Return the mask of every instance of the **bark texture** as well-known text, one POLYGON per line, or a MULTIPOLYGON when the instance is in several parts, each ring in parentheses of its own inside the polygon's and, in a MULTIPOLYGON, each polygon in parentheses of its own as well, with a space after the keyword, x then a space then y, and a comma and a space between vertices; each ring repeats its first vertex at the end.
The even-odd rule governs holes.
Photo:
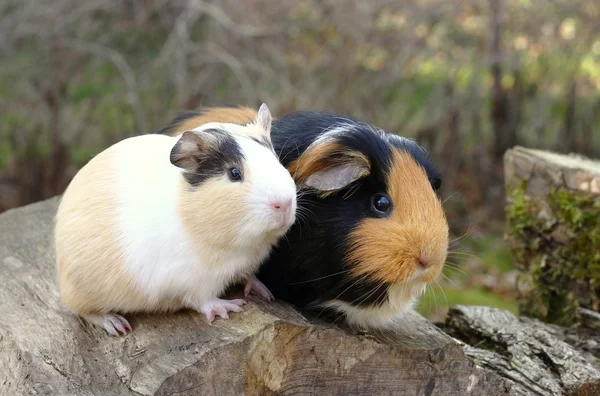
POLYGON ((511 247, 518 267, 521 271, 518 281, 521 313, 546 321, 567 326, 589 323, 589 315, 582 315, 582 308, 592 312, 600 312, 600 162, 574 155, 562 155, 517 147, 506 152, 504 162, 508 204, 507 210, 508 224, 507 240, 511 247))
POLYGON ((199 313, 187 311, 172 314, 127 316, 135 329, 130 335, 120 338, 111 337, 102 330, 87 325, 71 314, 61 304, 55 282, 54 257, 52 246, 52 222, 58 200, 53 199, 0 214, 0 391, 2 395, 42 394, 53 395, 382 395, 511 395, 510 383, 493 373, 477 366, 465 356, 462 347, 446 334, 417 314, 409 314, 395 331, 364 334, 309 320, 293 308, 280 302, 268 303, 252 300, 243 313, 232 315, 229 320, 217 320, 211 327, 199 313))
MULTIPOLYGON (((596 359, 589 351, 579 350, 565 340, 567 329, 554 325, 548 325, 534 319, 516 317, 510 312, 489 307, 467 306, 455 306, 450 310, 445 327, 446 331, 465 343, 464 350, 476 363, 499 374, 513 383, 512 392, 518 395, 568 395, 589 396, 600 395, 600 373, 596 359)), ((576 340, 598 342, 596 333, 595 338, 593 334, 581 335, 576 340)))

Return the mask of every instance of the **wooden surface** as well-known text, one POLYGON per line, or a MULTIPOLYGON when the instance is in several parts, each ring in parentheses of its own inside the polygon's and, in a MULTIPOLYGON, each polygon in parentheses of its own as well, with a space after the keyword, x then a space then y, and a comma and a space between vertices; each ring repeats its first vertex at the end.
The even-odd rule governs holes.
POLYGON ((417 314, 409 314, 398 330, 365 335, 308 320, 292 308, 280 302, 264 303, 253 299, 243 313, 231 315, 230 320, 218 320, 211 326, 197 313, 189 311, 162 315, 137 315, 129 318, 135 331, 126 337, 116 338, 82 322, 62 306, 56 289, 52 245, 52 221, 58 200, 53 199, 0 214, 0 379, 0 394, 5 395, 38 394, 57 395, 354 395, 511 395, 510 384, 491 372, 477 366, 468 359, 458 343, 417 314))
POLYGON ((517 146, 505 153, 504 160, 505 181, 508 188, 517 188, 524 181, 531 181, 527 187, 527 195, 535 197, 546 197, 549 192, 559 187, 564 187, 572 190, 600 194, 600 161, 586 158, 575 154, 563 155, 546 151, 530 149, 517 146))
POLYGON ((446 323, 446 331, 465 342, 465 352, 483 367, 487 368, 514 382, 513 393, 521 395, 566 395, 595 396, 600 395, 600 373, 596 357, 591 353, 576 349, 582 346, 577 340, 585 344, 599 341, 597 332, 573 338, 573 333, 568 329, 546 324, 529 318, 518 318, 509 312, 489 307, 467 306, 455 306, 450 311, 446 323), (570 342, 566 338, 571 337, 570 342))

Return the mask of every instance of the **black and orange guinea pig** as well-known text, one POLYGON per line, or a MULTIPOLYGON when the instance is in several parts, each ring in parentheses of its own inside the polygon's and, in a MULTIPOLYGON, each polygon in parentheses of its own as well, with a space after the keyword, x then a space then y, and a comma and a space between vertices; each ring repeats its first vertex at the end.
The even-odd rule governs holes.
POLYGON ((258 277, 276 297, 306 308, 329 311, 337 316, 344 316, 350 325, 369 328, 390 327, 412 307, 427 285, 439 275, 446 260, 449 238, 449 230, 445 214, 436 192, 441 183, 439 174, 427 157, 426 151, 412 140, 385 132, 371 125, 338 115, 320 112, 303 111, 289 114, 273 122, 271 137, 275 150, 284 166, 290 171, 299 189, 297 220, 283 239, 279 241, 267 260, 260 268, 258 277))

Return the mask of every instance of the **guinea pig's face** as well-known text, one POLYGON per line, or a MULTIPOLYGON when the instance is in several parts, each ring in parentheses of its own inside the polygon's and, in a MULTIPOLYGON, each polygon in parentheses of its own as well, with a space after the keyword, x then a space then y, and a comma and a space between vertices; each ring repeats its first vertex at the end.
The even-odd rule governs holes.
POLYGON ((352 265, 352 271, 355 277, 366 276, 373 280, 389 284, 402 283, 414 280, 427 283, 433 281, 439 274, 446 260, 449 234, 447 221, 441 204, 424 169, 409 152, 393 148, 388 169, 384 169, 384 176, 381 190, 373 191, 370 200, 370 211, 349 235, 350 247, 347 258, 352 265))
MULTIPOLYGON (((339 235, 339 245, 343 245, 344 264, 343 271, 348 270, 347 287, 336 298, 355 304, 368 303, 368 298, 361 299, 365 292, 352 293, 352 289, 369 282, 379 291, 392 289, 393 285, 406 285, 421 290, 425 284, 434 280, 439 274, 446 260, 449 239, 449 229, 443 208, 434 188, 439 187, 439 179, 435 176, 420 147, 408 140, 360 126, 347 125, 331 131, 315 142, 290 168, 297 182, 305 188, 316 190, 323 205, 328 205, 327 216, 332 216, 320 225, 339 224, 329 232, 339 235)), ((381 301, 376 293, 371 293, 375 301, 381 301)))
POLYGON ((285 233, 295 220, 296 202, 296 187, 289 173, 279 162, 270 143, 270 114, 265 115, 262 106, 255 122, 244 126, 232 124, 214 123, 205 124, 192 131, 184 132, 171 151, 171 162, 182 169, 185 182, 180 201, 183 221, 193 235, 201 235, 205 239, 214 239, 213 243, 248 247, 265 242, 274 243, 276 239, 285 233))
POLYGON ((245 214, 241 233, 247 235, 260 235, 267 234, 274 237, 280 237, 288 230, 295 221, 296 205, 296 186, 288 171, 281 165, 273 150, 272 146, 268 142, 253 138, 243 137, 237 138, 244 155, 244 163, 239 184, 239 205, 244 208, 245 214))

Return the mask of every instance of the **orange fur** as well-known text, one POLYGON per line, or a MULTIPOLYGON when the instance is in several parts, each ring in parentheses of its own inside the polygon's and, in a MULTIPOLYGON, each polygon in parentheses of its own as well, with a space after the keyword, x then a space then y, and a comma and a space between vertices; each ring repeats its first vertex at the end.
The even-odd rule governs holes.
POLYGON ((188 130, 192 130, 197 127, 204 124, 213 122, 237 124, 244 125, 255 121, 258 113, 255 109, 244 107, 208 107, 200 109, 199 115, 184 120, 171 127, 168 134, 171 136, 177 136, 188 130))
MULTIPOLYGON (((251 187, 247 184, 237 185, 233 183, 228 184, 216 179, 211 179, 206 181, 200 189, 190 190, 188 185, 183 183, 180 195, 180 207, 179 212, 187 235, 198 253, 206 256, 206 245, 210 245, 212 249, 212 255, 207 261, 207 265, 214 265, 215 272, 219 270, 217 264, 222 262, 221 255, 227 255, 236 245, 236 239, 232 235, 232 225, 237 224, 240 218, 246 216, 247 205, 241 202, 239 197, 247 193, 251 187), (202 207, 198 208, 198 202, 202 202, 202 207), (198 222, 198 218, 202 218, 202 222, 198 222), (222 208, 228 208, 225 212, 222 208)), ((247 251, 248 259, 256 261, 262 254, 263 245, 256 245, 254 252, 247 251)), ((244 273, 240 273, 236 279, 240 280, 251 274, 257 268, 249 267, 244 273)), ((246 176, 250 178, 250 169, 245 165, 243 171, 246 176)), ((276 243, 276 238, 266 241, 272 243, 276 243)))
POLYGON ((409 154, 394 150, 393 161, 388 178, 388 193, 394 206, 390 218, 371 218, 361 223, 350 235, 351 248, 348 257, 353 266, 352 273, 354 277, 367 277, 373 280, 391 283, 406 282, 417 275, 419 258, 422 257, 431 264, 421 275, 421 279, 426 282, 431 282, 438 276, 446 260, 448 243, 448 224, 440 201, 432 188, 424 170, 409 154))
MULTIPOLYGON (((362 153, 354 151, 349 151, 345 146, 338 142, 333 141, 322 143, 310 148, 297 159, 289 164, 287 168, 297 185, 301 185, 312 175, 318 172, 334 166, 341 166, 345 163, 350 163, 354 164, 361 163, 365 169, 369 169, 369 161, 362 153)), ((319 196, 324 197, 336 191, 320 191, 319 196)))
POLYGON ((324 160, 336 152, 342 152, 344 148, 339 142, 333 141, 329 143, 320 145, 308 150, 301 156, 297 159, 289 164, 287 168, 290 173, 294 176, 294 180, 298 183, 302 183, 304 181, 311 175, 326 168, 329 165, 324 160))

